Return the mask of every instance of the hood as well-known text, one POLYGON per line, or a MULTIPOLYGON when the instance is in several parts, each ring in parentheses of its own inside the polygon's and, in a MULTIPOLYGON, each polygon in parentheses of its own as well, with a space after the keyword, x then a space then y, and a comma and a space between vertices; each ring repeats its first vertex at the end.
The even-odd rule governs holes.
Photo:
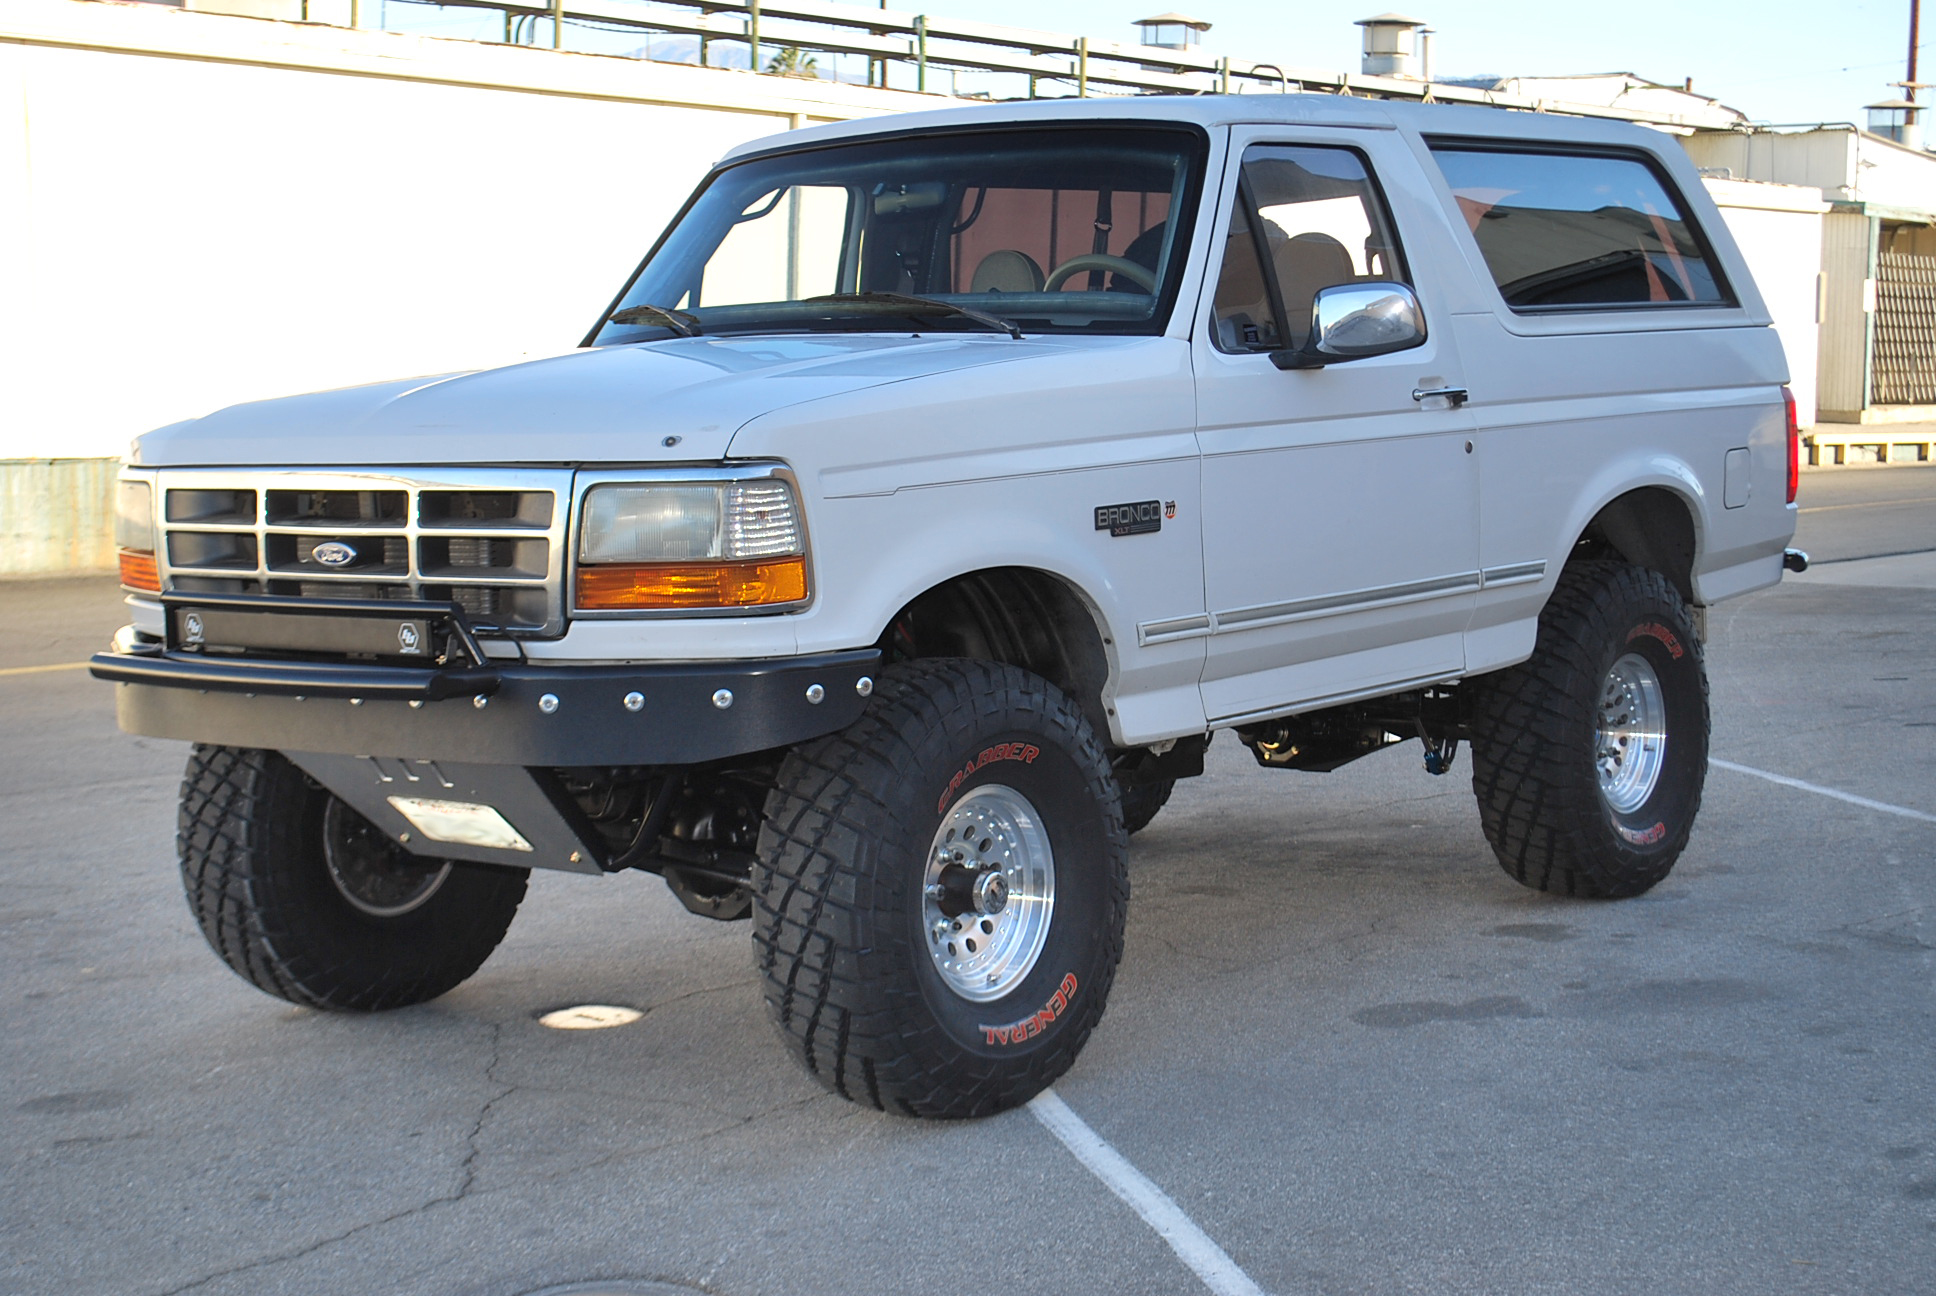
POLYGON ((753 418, 788 406, 881 385, 1064 350, 1064 343, 1038 337, 1020 341, 996 335, 894 336, 841 334, 675 339, 581 351, 492 370, 390 382, 238 405, 146 434, 136 442, 136 461, 144 466, 385 466, 451 464, 695 461, 723 458, 733 434, 753 418))

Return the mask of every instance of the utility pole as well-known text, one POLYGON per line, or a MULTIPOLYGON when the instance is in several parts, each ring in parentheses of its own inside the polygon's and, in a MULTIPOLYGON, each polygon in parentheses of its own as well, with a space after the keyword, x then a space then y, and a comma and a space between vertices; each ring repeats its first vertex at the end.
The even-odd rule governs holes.
MULTIPOLYGON (((1915 91, 1918 78, 1918 56, 1919 34, 1920 0, 1910 0, 1910 18, 1905 93, 1906 100, 1913 104, 1915 100, 1915 91)), ((1906 115, 1906 121, 1910 124, 1916 124, 1915 110, 1911 109, 1906 115)))
POLYGON ((1920 0, 1910 0, 1910 15, 1906 78, 1903 84, 1905 107, 1901 143, 1913 148, 1921 148, 1919 113, 1915 106, 1918 77, 1918 60, 1920 0))

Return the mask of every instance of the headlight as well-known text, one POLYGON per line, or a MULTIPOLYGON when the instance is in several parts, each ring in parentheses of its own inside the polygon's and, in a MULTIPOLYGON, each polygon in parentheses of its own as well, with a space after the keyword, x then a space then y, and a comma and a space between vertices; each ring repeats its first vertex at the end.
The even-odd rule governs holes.
POLYGON ((155 555, 156 539, 152 486, 146 480, 125 480, 119 481, 114 531, 122 586, 144 592, 160 592, 160 583, 155 555))
POLYGON ((730 609, 798 603, 806 599, 806 566, 803 533, 792 489, 784 480, 765 478, 713 483, 617 484, 595 486, 584 499, 576 572, 576 608, 589 611, 730 609))

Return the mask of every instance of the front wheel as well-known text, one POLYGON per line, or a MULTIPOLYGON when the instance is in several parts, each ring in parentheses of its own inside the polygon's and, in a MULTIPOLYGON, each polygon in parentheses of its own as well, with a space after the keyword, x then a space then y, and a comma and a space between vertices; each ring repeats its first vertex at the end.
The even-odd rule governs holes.
POLYGON ((1102 1013, 1122 947, 1127 902, 1126 837, 1108 755, 1073 702, 1048 682, 1009 665, 939 658, 885 670, 863 717, 846 730, 790 751, 768 800, 755 871, 755 949, 771 1014, 799 1061, 827 1087, 854 1101, 914 1116, 978 1117, 1023 1103, 1068 1069, 1102 1013))
POLYGON ((310 780, 286 758, 273 751, 197 745, 184 773, 178 819, 178 853, 188 903, 209 944, 233 971, 266 993, 312 1008, 373 1012, 423 1002, 450 991, 477 970, 502 939, 526 890, 527 871, 416 857, 390 841, 369 821, 310 780))
POLYGON ((1708 757, 1709 713, 1703 653, 1685 604, 1670 582, 1658 572, 1621 564, 1589 561, 1568 566, 1542 615, 1533 656, 1521 665, 1471 681, 1470 727, 1474 785, 1485 833, 1505 871, 1529 888, 1569 895, 1618 899, 1643 893, 1667 876, 1686 844, 1700 805, 1708 757))

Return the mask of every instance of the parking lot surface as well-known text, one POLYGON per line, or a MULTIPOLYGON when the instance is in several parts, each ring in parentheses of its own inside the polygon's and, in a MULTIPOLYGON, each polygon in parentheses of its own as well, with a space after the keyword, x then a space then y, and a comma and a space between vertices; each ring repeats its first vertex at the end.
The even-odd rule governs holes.
MULTIPOLYGON (((1519 888, 1495 864, 1480 834, 1464 761, 1433 779, 1409 743, 1327 776, 1261 770, 1229 735, 1132 848, 1128 946, 1107 1016, 1058 1095, 1268 1293, 1926 1293, 1936 1272, 1936 1003, 1936 552, 1936 529, 1936 469, 1809 473, 1799 545, 1832 562, 1712 613, 1709 649, 1716 758, 1696 835, 1675 874, 1644 898, 1608 904, 1558 900, 1519 888), (1854 803, 1743 771, 1761 771, 1925 816, 1854 803)), ((974 1124, 926 1124, 861 1110, 824 1093, 789 1061, 764 1016, 744 928, 688 916, 655 877, 538 875, 507 941, 471 982, 428 1006, 372 1017, 319 1015, 260 995, 218 964, 187 914, 173 864, 174 793, 186 748, 116 732, 110 690, 70 666, 120 622, 111 581, 0 584, 0 1085, 0 1292, 82 1294, 414 1293, 506 1296, 603 1279, 730 1295, 950 1291, 1171 1296, 1208 1290, 1158 1235, 1024 1110, 974 1124), (548 1009, 587 1003, 635 1006, 644 1016, 614 1030, 552 1031, 535 1020, 548 1009)))

